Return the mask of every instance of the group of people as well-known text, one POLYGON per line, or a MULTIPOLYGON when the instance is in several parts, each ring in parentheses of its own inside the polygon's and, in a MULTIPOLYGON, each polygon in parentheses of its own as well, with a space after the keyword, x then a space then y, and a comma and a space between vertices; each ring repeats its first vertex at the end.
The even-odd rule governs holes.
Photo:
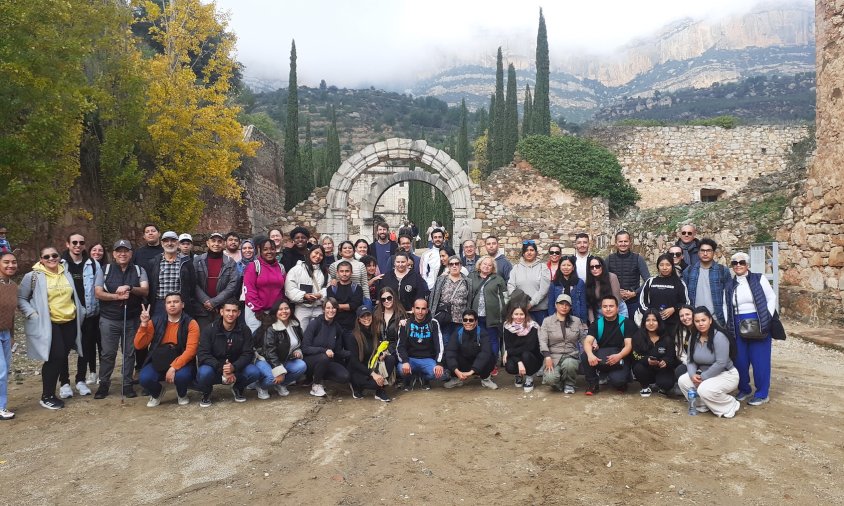
POLYGON ((495 390, 499 366, 514 377, 514 386, 532 392, 535 380, 567 394, 575 393, 577 374, 585 375, 585 395, 596 395, 603 384, 624 392, 632 380, 639 383, 641 396, 697 390, 697 409, 731 418, 746 398, 753 407, 769 401, 772 326, 777 298, 764 276, 750 272, 746 253, 733 254, 729 268, 714 261, 717 244, 711 239, 698 239, 693 225, 682 226, 677 243, 657 259, 657 275, 651 276, 644 258, 631 251, 631 234, 622 230, 615 235, 615 251, 605 259, 591 254, 588 234, 576 234, 573 255, 564 255, 561 244, 549 244, 545 261, 535 239, 522 240, 519 262, 511 264, 494 235, 483 238, 484 256, 474 238, 461 229, 460 255, 447 246, 445 230, 434 227, 428 236, 430 247, 416 254, 413 237, 403 226, 397 238, 386 223, 378 223, 373 242, 314 237, 306 227, 296 227, 285 237, 278 228, 246 240, 233 232, 208 234, 204 253, 196 254, 192 236, 145 226, 139 249, 126 239, 116 241, 108 252, 103 244, 87 245, 83 234, 69 234, 62 252, 53 246, 42 248, 39 260, 16 286, 17 259, 10 250, 0 254, 0 418, 13 418, 6 396, 15 305, 24 314, 28 357, 43 362, 41 407, 60 410, 75 393, 101 399, 109 396, 118 352, 122 352, 120 390, 124 398, 137 397, 136 383, 149 398, 147 407, 159 406, 169 385, 175 387, 177 405, 189 404, 189 389, 201 392, 200 407, 211 406, 214 385, 227 385, 236 403, 245 401, 247 388, 256 390, 258 399, 288 395, 291 385, 309 385, 311 396, 325 396, 325 382, 347 385, 355 399, 372 390, 376 399, 389 402, 388 386, 406 391, 431 389, 431 381, 440 380, 445 388, 458 388, 478 378, 482 387, 495 390), (69 352, 76 349, 78 360, 74 382, 70 380, 69 352))

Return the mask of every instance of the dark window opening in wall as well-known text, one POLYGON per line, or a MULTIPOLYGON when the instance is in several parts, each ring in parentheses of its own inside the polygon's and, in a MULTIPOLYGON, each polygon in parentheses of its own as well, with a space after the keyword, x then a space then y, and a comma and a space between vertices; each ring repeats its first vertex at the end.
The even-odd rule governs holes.
POLYGON ((712 179, 711 177, 711 181, 714 182, 715 180, 714 176, 712 179))
POLYGON ((739 177, 735 177, 735 181, 739 181, 741 179, 739 177))
POLYGON ((762 149, 761 147, 761 153, 762 155, 766 155, 767 154, 767 150, 764 146, 762 149))
POLYGON ((703 181, 703 177, 700 177, 699 180, 699 182, 702 182, 703 181))
POLYGON ((680 179, 678 176, 676 179, 675 177, 675 182, 679 182, 680 180, 680 179))
POLYGON ((664 182, 665 181, 668 179, 665 177, 661 177, 660 180, 664 182))
POLYGON ((638 183, 642 183, 643 181, 640 177, 638 180, 638 183))
POLYGON ((687 182, 690 182, 692 179, 690 176, 687 180, 687 182))
POLYGON ((725 190, 719 189, 709 189, 705 188, 700 190, 700 202, 716 202, 725 192, 725 190))
POLYGON ((652 178, 651 177, 650 182, 654 182, 654 178, 652 178))
POLYGON ((725 176, 722 176, 721 180, 722 178, 722 182, 723 181, 727 179, 725 176))

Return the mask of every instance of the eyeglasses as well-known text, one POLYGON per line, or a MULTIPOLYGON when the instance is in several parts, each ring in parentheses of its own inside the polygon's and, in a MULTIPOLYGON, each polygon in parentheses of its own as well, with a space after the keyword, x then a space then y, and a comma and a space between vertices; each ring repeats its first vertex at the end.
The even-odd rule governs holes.
POLYGON ((549 255, 561 255, 561 251, 549 251, 549 255))
POLYGON ((380 300, 384 302, 391 301, 393 300, 393 297, 389 295, 387 296, 381 297, 380 300))
POLYGON ((521 243, 526 246, 526 245, 530 245, 535 246, 536 244, 534 240, 525 240, 521 243))
POLYGON ((461 320, 465 323, 474 323, 476 320, 473 318, 464 318, 461 320))
POLYGON ((684 236, 689 236, 694 235, 694 232, 688 231, 682 231, 680 234, 684 236))
POLYGON ((602 266, 599 264, 593 264, 595 265, 591 265, 588 267, 592 270, 602 269, 602 266))
POLYGON ((710 248, 705 248, 707 249, 699 249, 699 253, 713 253, 714 251, 714 250, 710 248))
POLYGON ((738 265, 742 266, 746 266, 747 265, 747 261, 745 260, 739 260, 737 261, 731 261, 730 265, 733 267, 735 267, 738 265))
POLYGON ((679 257, 678 258, 683 256, 683 253, 681 252, 675 252, 670 254, 675 257, 679 257))
POLYGON ((460 262, 449 262, 448 265, 451 266, 459 266, 461 265, 460 262))
POLYGON ((59 254, 55 253, 51 254, 47 254, 42 256, 41 258, 44 260, 57 259, 59 258, 59 254))
POLYGON ((70 241, 71 245, 76 246, 83 246, 85 245, 85 241, 83 240, 81 241, 70 241))

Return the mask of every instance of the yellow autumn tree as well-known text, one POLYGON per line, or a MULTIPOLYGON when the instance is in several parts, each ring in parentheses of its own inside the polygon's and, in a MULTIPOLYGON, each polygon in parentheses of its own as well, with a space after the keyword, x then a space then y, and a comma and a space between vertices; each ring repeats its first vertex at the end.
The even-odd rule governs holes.
POLYGON ((159 46, 159 52, 147 60, 147 115, 150 147, 146 150, 153 156, 154 171, 148 181, 153 204, 150 213, 163 227, 178 230, 191 230, 197 226, 205 206, 203 195, 210 192, 223 197, 241 199, 241 189, 232 174, 239 167, 243 156, 253 156, 258 143, 244 141, 241 124, 237 120, 239 109, 230 97, 231 83, 237 64, 233 57, 235 36, 227 31, 227 19, 216 12, 214 3, 203 4, 198 0, 135 1, 142 11, 149 38, 159 46))

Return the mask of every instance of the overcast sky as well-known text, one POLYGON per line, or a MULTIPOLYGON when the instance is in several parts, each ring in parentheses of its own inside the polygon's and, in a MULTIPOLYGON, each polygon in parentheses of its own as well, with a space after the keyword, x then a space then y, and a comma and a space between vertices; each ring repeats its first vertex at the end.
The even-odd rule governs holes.
MULTIPOLYGON (((217 0, 218 9, 229 12, 231 28, 238 36, 238 60, 246 64, 246 76, 287 80, 291 39, 296 41, 299 85, 316 86, 322 78, 332 85, 351 87, 397 85, 460 63, 476 63, 493 58, 499 44, 508 54, 533 58, 540 3, 530 0, 437 0, 415 1, 391 0, 289 0, 217 0)), ((648 36, 672 21, 685 17, 717 19, 726 15, 749 11, 759 0, 558 0, 542 5, 548 30, 552 67, 555 57, 571 52, 608 53, 638 37, 648 36)), ((810 5, 813 0, 799 0, 810 5)))

